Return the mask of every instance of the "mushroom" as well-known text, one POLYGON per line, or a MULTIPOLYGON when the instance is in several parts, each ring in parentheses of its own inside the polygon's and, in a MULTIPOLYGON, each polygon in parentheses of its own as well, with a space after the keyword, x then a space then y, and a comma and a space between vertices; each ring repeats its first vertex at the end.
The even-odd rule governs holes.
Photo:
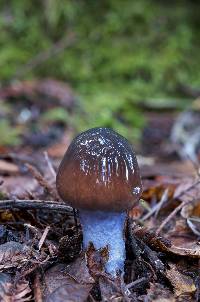
POLYGON ((124 227, 128 210, 132 208, 138 201, 142 192, 142 187, 139 169, 136 157, 131 145, 125 138, 109 128, 92 128, 80 134, 73 140, 65 154, 58 170, 56 182, 58 192, 62 199, 75 208, 79 209, 79 216, 83 232, 83 248, 86 249, 91 241, 95 248, 99 249, 107 246, 109 254, 107 262, 105 266, 107 272, 114 276, 119 271, 123 272, 125 256, 124 227))

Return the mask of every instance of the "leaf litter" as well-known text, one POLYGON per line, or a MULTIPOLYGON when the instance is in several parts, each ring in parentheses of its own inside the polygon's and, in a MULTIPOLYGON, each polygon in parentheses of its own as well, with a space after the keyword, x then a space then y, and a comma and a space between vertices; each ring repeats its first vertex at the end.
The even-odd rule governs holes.
MULTIPOLYGON (((37 139, 37 144, 27 144, 26 138, 22 136, 21 144, 17 147, 1 146, 0 163, 0 301, 15 301, 19 302, 28 301, 74 301, 131 301, 198 301, 200 297, 199 279, 200 247, 199 241, 200 227, 200 212, 199 208, 200 190, 200 179, 193 166, 190 162, 181 162, 175 161, 171 166, 167 163, 161 163, 151 160, 147 166, 141 165, 144 190, 141 203, 130 211, 125 234, 126 244, 126 251, 125 274, 113 278, 105 272, 104 266, 107 259, 107 249, 96 251, 92 245, 84 255, 81 247, 82 235, 80 224, 75 211, 61 201, 56 191, 55 182, 56 171, 61 157, 72 136, 72 131, 68 130, 68 126, 61 123, 61 130, 54 140, 44 146, 37 139)), ((75 98, 69 88, 67 98, 66 93, 68 88, 55 81, 49 79, 42 82, 24 82, 1 90, 0 94, 3 99, 10 102, 21 100, 17 106, 21 113, 27 105, 33 104, 34 111, 43 97, 47 100, 51 100, 55 107, 65 104, 66 110, 70 112, 74 106, 75 98)), ((28 130, 27 135, 37 119, 33 116, 22 123, 32 126, 28 130)), ((45 102, 36 114, 38 118, 42 114, 50 102, 45 102)), ((4 118, 10 118, 11 114, 4 110, 4 118)), ((60 127, 57 123, 53 123, 53 127, 60 127)), ((20 123, 16 120, 9 122, 20 123)))

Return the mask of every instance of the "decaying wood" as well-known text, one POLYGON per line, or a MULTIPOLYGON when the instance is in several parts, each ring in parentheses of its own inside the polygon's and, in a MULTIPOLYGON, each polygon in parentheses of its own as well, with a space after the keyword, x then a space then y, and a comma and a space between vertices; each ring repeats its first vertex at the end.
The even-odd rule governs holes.
POLYGON ((73 208, 62 203, 54 201, 38 200, 25 200, 13 199, 11 200, 0 200, 0 210, 11 209, 13 210, 14 209, 41 210, 56 211, 63 213, 68 213, 69 215, 73 215, 73 208))

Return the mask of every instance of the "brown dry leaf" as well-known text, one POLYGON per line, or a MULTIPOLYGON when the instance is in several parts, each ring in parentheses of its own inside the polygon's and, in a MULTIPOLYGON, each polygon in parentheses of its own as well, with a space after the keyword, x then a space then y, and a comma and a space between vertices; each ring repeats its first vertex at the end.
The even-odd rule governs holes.
POLYGON ((20 98, 23 96, 36 102, 41 98, 43 99, 47 98, 49 101, 58 103, 63 106, 67 108, 71 108, 75 101, 75 98, 72 90, 66 83, 59 81, 51 79, 42 79, 44 80, 24 81, 19 82, 11 85, 7 87, 1 88, 0 92, 0 96, 2 99, 11 98, 20 98))
POLYGON ((2 299, 2 298, 1 294, 2 296, 6 291, 7 293, 10 286, 11 280, 12 279, 10 275, 5 273, 0 273, 0 298, 2 299))
POLYGON ((186 219, 187 224, 191 231, 198 236, 200 236, 200 204, 199 200, 195 200, 195 201, 188 204, 182 208, 181 212, 181 216, 186 219))
POLYGON ((192 232, 198 236, 200 236, 200 218, 198 217, 192 217, 187 219, 187 223, 188 227, 192 230, 192 232))
MULTIPOLYGON (((181 236, 177 236, 171 237, 171 234, 168 234, 167 238, 170 239, 171 245, 172 246, 168 246, 160 242, 160 244, 158 245, 161 251, 165 252, 169 252, 180 256, 187 256, 193 258, 200 258, 200 247, 199 243, 196 238, 192 238, 195 236, 187 236, 187 233, 185 232, 186 233, 181 236)), ((159 243, 159 240, 157 240, 157 243, 159 243)))
POLYGON ((173 245, 167 250, 177 255, 184 256, 189 256, 193 258, 200 258, 200 246, 197 241, 193 240, 191 240, 187 239, 187 241, 185 240, 182 244, 178 245, 173 245))
POLYGON ((31 253, 31 251, 29 247, 23 244, 17 242, 11 241, 0 245, 0 270, 1 272, 4 268, 5 269, 13 267, 19 267, 21 266, 30 259, 31 253))
MULTIPOLYGON (((0 219, 1 223, 5 223, 6 221, 8 224, 8 221, 14 221, 14 219, 13 212, 12 214, 9 210, 5 210, 2 212, 0 212, 0 219)), ((1 205, 1 200, 0 203, 1 205)))
POLYGON ((146 301, 144 297, 144 301, 159 302, 175 302, 177 301, 174 296, 169 290, 170 289, 165 288, 165 287, 158 283, 150 283, 150 287, 151 288, 147 289, 146 301))
POLYGON ((4 182, 2 186, 1 187, 1 192, 9 196, 17 196, 20 200, 20 198, 23 199, 25 198, 23 197, 27 195, 27 192, 31 192, 35 191, 38 186, 38 184, 36 180, 26 175, 27 176, 18 176, 2 177, 2 178, 4 182))
POLYGON ((69 274, 79 282, 83 284, 86 283, 92 284, 94 283, 94 279, 93 278, 90 274, 87 264, 85 254, 83 253, 82 255, 75 260, 72 264, 67 266, 67 270, 66 270, 68 273, 69 274))
POLYGON ((174 264, 169 264, 170 268, 166 273, 166 276, 172 285, 173 286, 176 297, 187 294, 189 299, 189 295, 190 297, 190 302, 192 298, 192 295, 196 292, 196 287, 191 277, 184 275, 179 272, 174 264))
POLYGON ((127 297, 129 296, 124 296, 124 295, 121 290, 120 281, 120 279, 118 279, 114 281, 110 280, 107 276, 100 276, 99 280, 99 284, 101 295, 102 301, 107 301, 118 302, 122 301, 131 302, 131 298, 127 297))
POLYGON ((180 182, 180 178, 179 180, 175 179, 171 179, 171 180, 167 177, 162 176, 158 177, 154 180, 144 179, 143 182, 143 192, 142 197, 144 200, 148 200, 151 201, 153 196, 156 200, 160 200, 162 197, 165 190, 168 189, 168 198, 170 199, 173 195, 176 188, 179 184, 180 182))
POLYGON ((82 297, 87 297, 94 284, 94 279, 90 275, 87 267, 86 262, 84 257, 80 257, 70 265, 60 264, 54 266, 50 269, 46 271, 45 276, 45 286, 44 293, 45 301, 65 301, 66 297, 68 297, 68 301, 86 301, 84 300, 78 300, 82 297))
MULTIPOLYGON (((139 225, 134 224, 133 223, 132 228, 133 235, 143 241, 153 249, 157 251, 171 253, 182 256, 188 256, 192 258, 200 258, 200 246, 196 239, 192 237, 185 236, 171 237, 171 234, 169 233, 167 238, 164 238, 157 235, 153 232, 148 230, 144 227, 139 226, 139 225)), ((177 227, 175 233, 176 233, 180 234, 180 230, 179 232, 177 227)), ((186 232, 185 235, 187 235, 186 232)))
POLYGON ((63 157, 63 156, 72 140, 73 134, 71 130, 66 130, 63 134, 61 139, 62 140, 58 142, 47 148, 47 151, 50 157, 54 157, 59 158, 63 157))
POLYGON ((91 275, 95 277, 96 276, 97 276, 104 271, 104 266, 106 262, 108 259, 108 250, 106 247, 99 250, 96 250, 92 244, 91 243, 86 252, 87 264, 89 270, 91 275))
POLYGON ((132 223, 131 228, 133 235, 134 236, 144 242, 153 249, 164 252, 169 251, 169 249, 171 246, 171 242, 168 240, 162 237, 157 235, 152 231, 147 230, 147 228, 141 226, 135 223, 132 223))
POLYGON ((188 201, 188 199, 195 199, 199 198, 200 200, 200 183, 198 184, 197 185, 198 180, 193 179, 189 178, 190 179, 183 179, 179 185, 176 189, 174 193, 174 194, 173 198, 175 199, 177 198, 182 201, 188 201), (195 185, 194 186, 194 187, 191 186, 195 185), (195 184, 196 182, 196 186, 195 184))
POLYGON ((48 302, 65 302, 63 301, 72 302, 85 302, 92 288, 92 286, 88 284, 80 284, 76 282, 76 281, 69 277, 68 284, 65 284, 61 286, 58 288, 43 301, 48 302))
POLYGON ((143 206, 140 204, 137 205, 128 212, 128 216, 132 219, 138 220, 143 214, 145 210, 143 206))
POLYGON ((35 81, 34 83, 34 87, 35 91, 41 95, 43 97, 47 98, 49 102, 55 101, 56 100, 59 104, 60 105, 65 107, 70 108, 74 105, 75 101, 74 93, 73 92, 69 85, 63 82, 57 80, 51 79, 45 79, 42 81, 35 81))
POLYGON ((160 163, 158 162, 155 164, 147 166, 142 166, 141 168, 142 176, 147 179, 148 178, 158 177, 159 176, 164 177, 163 180, 166 179, 172 183, 172 181, 181 180, 179 179, 183 177, 183 175, 188 177, 195 176, 196 172, 195 172, 193 163, 190 160, 186 161, 176 161, 165 163, 160 163))
POLYGON ((188 256, 192 258, 200 258, 200 246, 196 236, 192 234, 186 223, 186 220, 182 218, 177 217, 175 223, 174 227, 166 234, 167 239, 169 239, 171 243, 171 245, 167 250, 172 253, 177 255, 184 256, 188 256))
POLYGON ((7 274, 1 273, 0 274, 0 301, 7 302, 20 302, 31 301, 32 299, 31 294, 30 296, 31 290, 29 286, 29 282, 25 280, 21 280, 16 283, 13 282, 11 276, 7 274))
POLYGON ((181 215, 182 217, 188 219, 186 218, 195 217, 200 217, 200 204, 199 200, 194 200, 194 202, 192 202, 184 206, 181 211, 181 215))
POLYGON ((5 302, 21 302, 32 301, 32 297, 31 294, 30 296, 31 290, 29 286, 29 282, 28 282, 24 280, 23 282, 20 282, 15 285, 15 287, 13 287, 12 284, 10 289, 12 293, 13 294, 7 294, 9 295, 5 296, 5 302))
POLYGON ((5 160, 0 160, 0 174, 1 174, 5 175, 3 174, 15 175, 19 173, 19 169, 18 166, 13 163, 11 163, 5 160))
POLYGON ((63 264, 57 264, 59 265, 55 265, 46 271, 44 277, 44 285, 45 283, 44 290, 44 296, 47 297, 58 288, 67 282, 68 278, 68 274, 66 272, 67 265, 63 264))

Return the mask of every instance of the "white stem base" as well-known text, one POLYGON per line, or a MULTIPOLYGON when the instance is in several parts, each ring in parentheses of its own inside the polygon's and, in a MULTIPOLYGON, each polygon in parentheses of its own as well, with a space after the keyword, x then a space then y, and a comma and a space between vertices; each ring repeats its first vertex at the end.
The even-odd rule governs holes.
POLYGON ((113 212, 91 211, 80 210, 79 213, 81 223, 83 231, 83 247, 85 250, 88 246, 89 242, 93 243, 95 248, 98 249, 108 246, 109 255, 109 259, 106 265, 106 271, 111 274, 115 276, 117 271, 124 272, 125 248, 124 235, 123 233, 126 216, 125 212, 121 213, 113 212))

